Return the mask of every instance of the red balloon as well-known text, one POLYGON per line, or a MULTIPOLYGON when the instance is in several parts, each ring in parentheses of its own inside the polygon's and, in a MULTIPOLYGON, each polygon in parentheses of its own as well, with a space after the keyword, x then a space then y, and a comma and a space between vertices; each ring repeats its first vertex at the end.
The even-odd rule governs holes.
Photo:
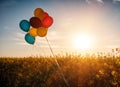
POLYGON ((46 28, 50 27, 53 23, 53 18, 49 16, 45 17, 42 21, 42 26, 46 28))
POLYGON ((47 12, 44 12, 43 17, 43 19, 48 16, 49 16, 47 12))
POLYGON ((41 27, 42 24, 40 19, 36 17, 32 17, 30 20, 30 25, 35 28, 37 28, 41 27))

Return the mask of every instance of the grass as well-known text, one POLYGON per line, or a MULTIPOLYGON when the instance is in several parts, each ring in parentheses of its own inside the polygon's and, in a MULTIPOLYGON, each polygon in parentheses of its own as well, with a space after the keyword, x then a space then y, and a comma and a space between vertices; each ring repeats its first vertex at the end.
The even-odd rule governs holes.
MULTIPOLYGON (((30 57, 26 58, 0 58, 0 87, 67 87, 63 79, 57 66, 53 57, 45 57, 47 58, 41 57, 30 57)), ((66 79, 71 87, 120 87, 120 57, 115 58, 103 57, 96 58, 95 56, 87 56, 85 57, 68 55, 66 56, 56 56, 56 58, 57 60, 60 65, 61 69, 64 74, 66 79)))

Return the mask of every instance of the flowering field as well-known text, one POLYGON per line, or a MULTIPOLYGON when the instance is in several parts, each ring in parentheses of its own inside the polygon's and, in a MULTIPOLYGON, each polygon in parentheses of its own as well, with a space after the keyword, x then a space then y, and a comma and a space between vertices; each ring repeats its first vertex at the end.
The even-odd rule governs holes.
POLYGON ((55 59, 56 58, 67 81, 70 87, 120 87, 120 57, 114 58, 106 58, 102 57, 86 56, 86 57, 67 55, 69 56, 56 56, 55 58, 51 57, 38 57, 19 58, 0 58, 0 87, 67 87, 64 81, 56 64, 55 59))

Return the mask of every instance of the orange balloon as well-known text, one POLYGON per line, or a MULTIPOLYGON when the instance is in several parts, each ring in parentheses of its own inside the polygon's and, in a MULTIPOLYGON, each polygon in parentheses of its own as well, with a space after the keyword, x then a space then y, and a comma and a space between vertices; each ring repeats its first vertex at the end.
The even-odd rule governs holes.
POLYGON ((40 8, 36 8, 34 11, 34 16, 37 17, 38 17, 41 21, 44 15, 44 13, 43 9, 40 8))
POLYGON ((37 35, 41 37, 43 37, 47 35, 47 32, 48 28, 41 27, 37 29, 37 35))
POLYGON ((29 34, 32 36, 37 36, 37 29, 36 28, 32 28, 29 30, 29 34))

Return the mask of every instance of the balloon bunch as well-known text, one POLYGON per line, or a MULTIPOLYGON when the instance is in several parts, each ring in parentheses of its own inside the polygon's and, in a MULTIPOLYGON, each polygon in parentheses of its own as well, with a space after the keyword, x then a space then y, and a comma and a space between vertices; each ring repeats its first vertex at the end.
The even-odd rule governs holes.
POLYGON ((53 18, 50 16, 49 15, 46 11, 45 13, 44 10, 40 8, 36 8, 34 11, 34 17, 31 17, 29 21, 27 20, 21 20, 21 22, 19 24, 20 28, 24 31, 28 33, 25 35, 25 41, 30 44, 34 44, 35 42, 35 37, 38 36, 43 37, 47 35, 48 28, 53 24, 53 18))

